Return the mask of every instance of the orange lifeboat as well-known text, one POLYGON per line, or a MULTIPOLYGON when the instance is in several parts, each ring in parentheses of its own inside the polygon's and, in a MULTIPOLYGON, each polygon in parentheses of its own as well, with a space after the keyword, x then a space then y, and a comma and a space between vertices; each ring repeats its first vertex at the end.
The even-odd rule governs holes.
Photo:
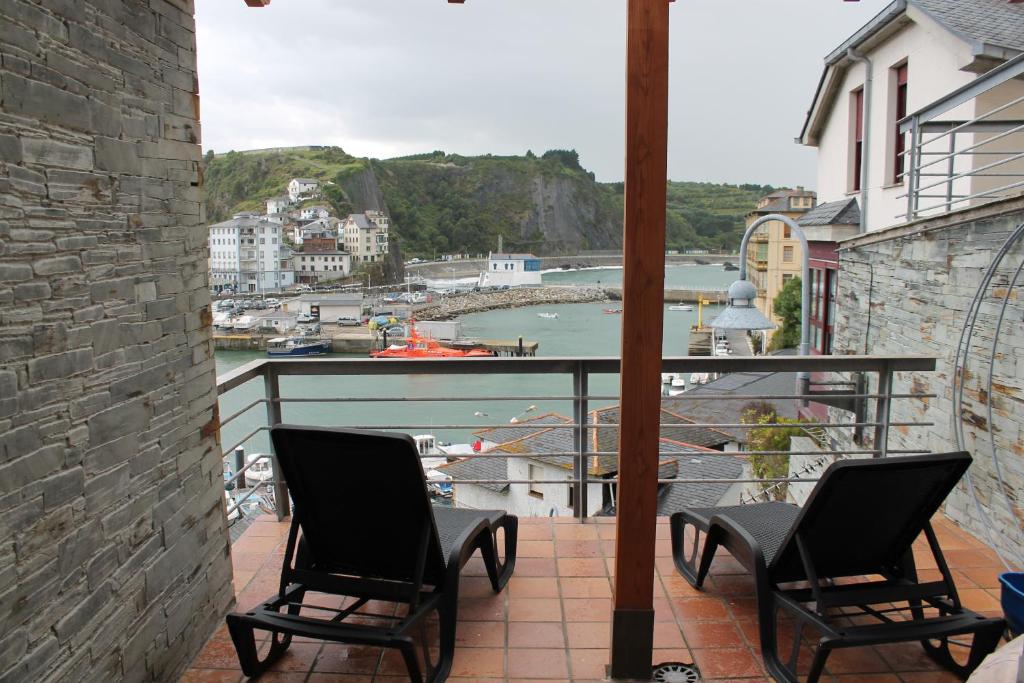
POLYGON ((494 352, 481 349, 473 349, 463 350, 446 347, 432 339, 419 336, 415 327, 415 321, 410 321, 409 334, 404 344, 393 345, 384 350, 370 353, 371 358, 451 358, 474 357, 494 357, 494 352))

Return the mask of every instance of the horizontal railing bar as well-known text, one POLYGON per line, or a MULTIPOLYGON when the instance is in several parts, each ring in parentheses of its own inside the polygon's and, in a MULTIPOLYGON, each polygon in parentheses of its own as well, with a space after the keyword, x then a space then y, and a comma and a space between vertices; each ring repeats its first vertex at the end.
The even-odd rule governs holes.
MULTIPOLYGON (((947 175, 944 179, 915 189, 915 193, 919 195, 923 191, 965 178, 974 176, 978 171, 982 171, 1016 161, 1024 157, 1024 152, 1020 152, 1006 158, 994 161, 974 169, 951 175, 947 175)), ((942 159, 927 164, 940 163, 942 159)), ((1020 128, 1024 131, 1024 125, 1020 128)))
MULTIPOLYGON (((757 455, 833 455, 837 456, 858 455, 872 455, 881 453, 880 449, 851 451, 827 449, 818 450, 800 451, 776 450, 772 451, 735 451, 731 452, 717 451, 659 451, 657 455, 665 457, 731 457, 757 455)), ((578 456, 578 451, 497 453, 493 450, 482 453, 462 454, 451 456, 459 459, 454 462, 473 459, 534 459, 556 457, 572 458, 578 456)), ((916 449, 888 449, 886 453, 905 455, 927 453, 931 451, 916 449)), ((618 451, 585 451, 584 457, 598 457, 619 456, 618 451)), ((424 457, 445 457, 443 456, 420 456, 424 457)), ((447 465, 440 465, 440 469, 447 465)))
POLYGON ((238 417, 254 407, 266 403, 268 399, 266 398, 261 398, 253 401, 243 408, 220 421, 220 427, 223 427, 238 417))
POLYGON ((261 431, 266 431, 270 428, 266 426, 261 426, 252 431, 224 452, 221 458, 226 458, 233 454, 234 450, 240 446, 261 431))
MULTIPOLYGON (((818 478, 777 478, 755 479, 715 479, 658 479, 658 484, 718 484, 757 483, 814 482, 818 481, 818 478)), ((557 485, 582 483, 577 479, 567 478, 559 480, 543 480, 515 479, 511 480, 495 479, 462 479, 446 482, 454 485, 465 484, 544 484, 557 485)), ((604 484, 618 483, 619 479, 615 478, 588 478, 585 483, 604 484)))
MULTIPOLYGON (((337 375, 478 374, 550 374, 556 372, 570 375, 578 370, 591 374, 619 374, 621 362, 617 357, 570 358, 566 357, 529 357, 519 358, 395 359, 391 360, 314 358, 300 360, 260 359, 218 377, 218 393, 223 393, 272 369, 278 376, 337 375)), ((663 372, 790 372, 933 371, 936 358, 904 355, 864 356, 839 356, 759 356, 747 357, 725 356, 693 357, 672 357, 663 359, 663 372)))
MULTIPOLYGON (((317 398, 301 397, 281 397, 273 399, 275 403, 395 403, 418 402, 468 402, 497 401, 510 402, 543 401, 608 400, 619 400, 619 396, 589 395, 587 396, 541 396, 509 397, 487 396, 461 397, 324 397, 317 398)), ((780 394, 746 395, 717 394, 705 393, 691 395, 684 394, 670 398, 681 400, 754 400, 813 399, 814 394, 780 394)), ((843 398, 865 398, 869 399, 886 398, 894 399, 911 398, 935 398, 937 394, 919 394, 915 393, 895 394, 852 394, 843 393, 843 398)), ((810 386, 848 386, 854 383, 842 382, 840 383, 814 384, 810 386)))
MULTIPOLYGON (((443 429, 455 430, 460 429, 475 431, 494 428, 511 429, 576 429, 582 427, 589 429, 610 429, 620 427, 618 423, 589 423, 582 425, 574 423, 532 424, 528 423, 500 424, 492 426, 459 424, 434 424, 394 425, 346 425, 348 429, 382 430, 406 429, 419 431, 443 429)), ((723 428, 740 429, 755 429, 771 427, 799 428, 808 426, 819 427, 855 427, 896 426, 916 427, 935 426, 933 422, 862 422, 816 423, 765 423, 761 424, 739 423, 662 423, 662 427, 719 429, 723 428)))
MULTIPOLYGON (((988 194, 1013 189, 1017 187, 1024 186, 1024 180, 1018 182, 1005 185, 995 188, 991 188, 982 192, 967 196, 947 202, 947 204, 957 204, 972 199, 982 199, 997 198, 1000 196, 988 194)), ((943 204, 925 208, 919 211, 926 211, 940 208, 943 204)))
MULTIPOLYGON (((1019 177, 1024 176, 1024 172, 1019 172, 1017 173, 975 173, 971 174, 971 177, 1019 177)), ((949 178, 948 173, 940 173, 924 173, 918 175, 928 177, 936 177, 949 178)), ((944 195, 919 195, 922 196, 946 196, 944 195)))

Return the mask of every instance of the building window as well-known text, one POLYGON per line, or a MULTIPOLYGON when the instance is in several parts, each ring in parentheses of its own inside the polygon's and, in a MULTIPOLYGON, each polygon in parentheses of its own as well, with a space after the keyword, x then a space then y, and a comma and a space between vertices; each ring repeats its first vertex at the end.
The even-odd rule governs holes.
POLYGON ((783 238, 786 239, 790 239, 791 237, 791 228, 788 224, 784 224, 783 229, 783 238))
POLYGON ((794 246, 784 246, 783 251, 783 262, 788 263, 792 263, 794 256, 794 246))
POLYGON ((893 168, 894 168, 893 181, 896 184, 902 183, 905 165, 905 158, 904 154, 906 143, 905 135, 900 133, 898 122, 907 115, 908 73, 908 65, 904 64, 893 69, 895 78, 895 90, 894 94, 895 106, 894 136, 895 136, 893 168))
POLYGON ((864 92, 862 88, 852 92, 852 110, 851 114, 852 134, 852 176, 850 186, 853 192, 861 191, 861 181, 863 150, 864 100, 864 92))
POLYGON ((544 496, 537 481, 542 479, 542 470, 538 465, 528 464, 529 495, 536 498, 543 499, 544 496))
POLYGON ((567 479, 569 482, 567 486, 567 507, 572 508, 575 504, 575 489, 571 477, 567 479))

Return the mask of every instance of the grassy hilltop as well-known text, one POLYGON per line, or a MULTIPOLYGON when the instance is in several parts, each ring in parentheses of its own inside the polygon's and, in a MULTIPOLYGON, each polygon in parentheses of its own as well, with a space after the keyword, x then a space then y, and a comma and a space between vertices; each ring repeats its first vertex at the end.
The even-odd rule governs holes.
MULTIPOLYGON (((211 221, 223 220, 239 210, 262 210, 265 199, 283 194, 288 181, 294 177, 312 177, 324 182, 324 202, 331 204, 339 215, 370 209, 386 210, 393 219, 393 232, 406 258, 446 253, 482 253, 496 248, 498 235, 502 235, 507 249, 546 254, 572 253, 587 249, 613 249, 621 246, 623 200, 621 183, 599 183, 581 164, 574 150, 552 150, 540 155, 467 157, 436 152, 385 160, 355 158, 336 147, 307 147, 232 153, 206 156, 205 183, 211 221)), ((775 189, 769 186, 668 182, 667 237, 668 249, 702 249, 731 251, 738 248, 745 214, 751 210, 759 197, 775 189)))

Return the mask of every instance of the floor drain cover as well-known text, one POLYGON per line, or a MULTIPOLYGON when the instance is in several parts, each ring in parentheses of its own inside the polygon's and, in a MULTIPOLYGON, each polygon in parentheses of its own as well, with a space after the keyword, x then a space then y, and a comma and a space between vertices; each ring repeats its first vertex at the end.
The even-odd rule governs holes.
POLYGON ((701 679, 699 671, 695 665, 673 662, 660 664, 654 667, 652 674, 652 680, 659 683, 699 683, 701 679))

